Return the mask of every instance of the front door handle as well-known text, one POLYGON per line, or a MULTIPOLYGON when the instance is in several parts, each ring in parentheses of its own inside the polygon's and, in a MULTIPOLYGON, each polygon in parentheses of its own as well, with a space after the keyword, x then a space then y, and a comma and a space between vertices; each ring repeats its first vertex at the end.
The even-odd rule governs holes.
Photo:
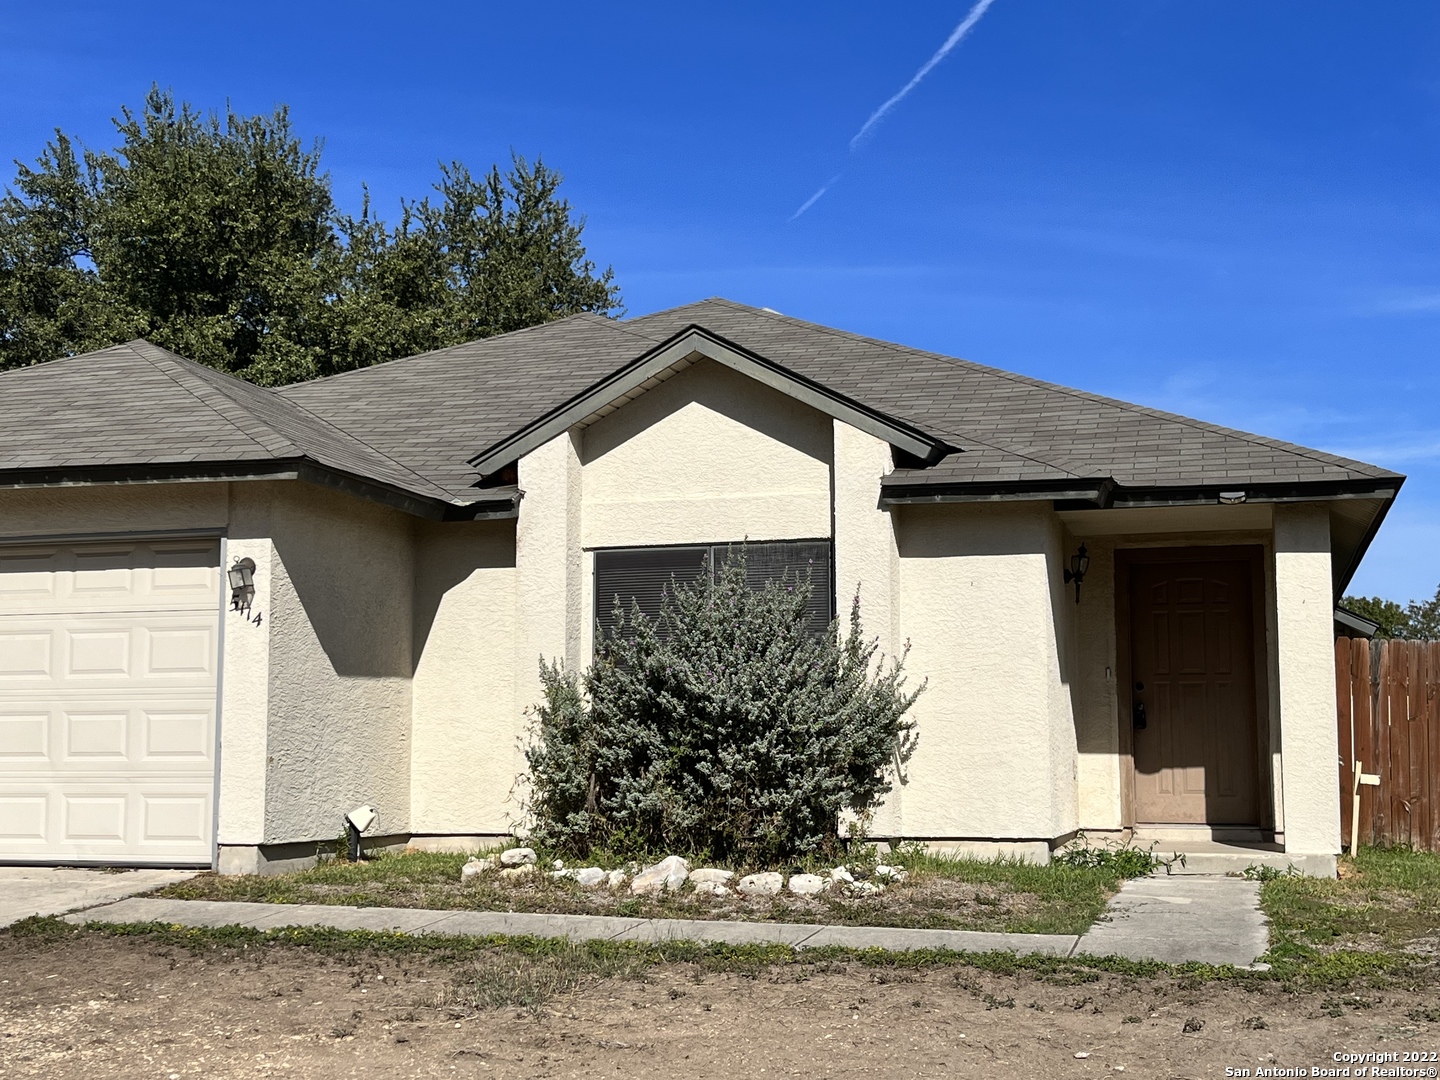
POLYGON ((1133 712, 1132 716, 1134 729, 1139 730, 1145 729, 1148 725, 1145 703, 1142 701, 1136 701, 1133 706, 1133 712))

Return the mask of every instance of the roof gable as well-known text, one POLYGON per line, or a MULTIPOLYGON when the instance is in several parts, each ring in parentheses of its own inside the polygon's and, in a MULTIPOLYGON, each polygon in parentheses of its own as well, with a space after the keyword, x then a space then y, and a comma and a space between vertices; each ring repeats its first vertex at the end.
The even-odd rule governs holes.
POLYGON ((711 360, 885 441, 921 461, 933 463, 954 449, 931 433, 887 415, 726 340, 697 325, 692 324, 470 458, 467 463, 483 475, 491 474, 574 426, 583 425, 608 414, 699 359, 711 360))

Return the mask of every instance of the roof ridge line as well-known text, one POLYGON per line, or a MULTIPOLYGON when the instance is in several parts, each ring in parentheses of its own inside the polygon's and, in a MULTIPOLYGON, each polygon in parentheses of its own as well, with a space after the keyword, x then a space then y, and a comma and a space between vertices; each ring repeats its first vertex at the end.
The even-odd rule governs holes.
MULTIPOLYGON (((181 380, 172 372, 163 367, 157 359, 133 347, 133 342, 128 342, 124 345, 134 355, 151 365, 154 369, 227 423, 237 432, 267 454, 275 456, 272 450, 237 423, 231 416, 216 407, 214 403, 181 380)), ((252 420, 260 424, 282 441, 294 452, 295 456, 306 456, 292 441, 282 434, 275 431, 257 417, 253 416, 247 409, 246 414, 252 420)), ((171 355, 178 356, 163 348, 143 339, 135 339, 171 355)), ((218 394, 219 390, 202 383, 208 389, 218 394)), ((233 404, 241 404, 226 397, 233 404)))
POLYGON ((564 322, 585 317, 596 317, 608 323, 614 322, 593 312, 577 312, 570 315, 529 326, 434 348, 417 353, 356 367, 311 379, 274 388, 281 392, 289 386, 308 386, 341 378, 387 365, 399 364, 428 357, 464 346, 530 332, 554 326, 564 322))
MULTIPOLYGON (((1081 399, 1110 405, 1126 411, 1182 424, 1197 430, 1220 434, 1271 449, 1278 449, 1321 464, 1332 464, 1338 460, 1372 470, 1377 466, 1276 439, 1125 401, 974 362, 966 359, 900 345, 853 332, 825 326, 761 308, 753 308, 722 297, 713 297, 712 301, 767 318, 801 325, 830 335, 860 340, 893 351, 920 355, 954 366, 958 366, 1000 377, 1012 382, 1041 388, 1081 399)), ((1065 467, 1037 459, 1033 459, 1060 469, 1065 467)))

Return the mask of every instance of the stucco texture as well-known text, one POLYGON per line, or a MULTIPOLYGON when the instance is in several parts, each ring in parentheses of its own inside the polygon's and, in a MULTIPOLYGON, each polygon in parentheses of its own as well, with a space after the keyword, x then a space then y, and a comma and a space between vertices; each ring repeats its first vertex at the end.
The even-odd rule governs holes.
POLYGON ((584 504, 581 543, 585 548, 823 537, 830 536, 833 424, 829 417, 713 361, 702 360, 580 432, 584 504))
POLYGON ((411 757, 412 831, 423 835, 498 834, 506 831, 517 808, 508 801, 521 762, 516 750, 522 709, 516 698, 516 645, 517 623, 515 521, 503 521, 447 524, 425 523, 417 530, 414 638, 413 728, 411 757))
POLYGON ((900 625, 911 644, 910 669, 929 684, 917 707, 921 738, 903 794, 903 834, 931 838, 1050 839, 1073 828, 1073 734, 1057 647, 1057 615, 1051 573, 1059 542, 1050 510, 1031 504, 966 504, 901 507, 896 515, 899 561, 900 625), (1057 714, 1063 718, 1063 732, 1054 732, 1057 714), (1069 744, 1068 757, 1056 750, 1069 744))
MULTIPOLYGON (((372 804, 379 812, 378 833, 408 832, 410 825, 410 759, 413 554, 412 519, 398 512, 328 490, 290 483, 268 493, 268 528, 274 551, 268 612, 258 612, 268 620, 270 643, 265 843, 333 837, 341 831, 343 814, 359 804, 372 804)), ((237 510, 233 533, 244 533, 246 518, 237 510)))

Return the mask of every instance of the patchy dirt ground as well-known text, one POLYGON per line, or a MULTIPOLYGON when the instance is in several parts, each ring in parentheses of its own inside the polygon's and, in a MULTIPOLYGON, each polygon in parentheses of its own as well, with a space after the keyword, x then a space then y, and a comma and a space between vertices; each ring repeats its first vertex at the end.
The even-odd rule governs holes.
POLYGON ((1440 992, 1288 993, 1273 985, 1258 989, 1105 976, 1090 982, 988 974, 962 966, 901 973, 851 965, 782 967, 754 975, 705 973, 683 965, 651 969, 644 977, 591 980, 534 1010, 465 1006, 466 967, 412 956, 374 955, 344 959, 286 947, 197 953, 148 941, 83 933, 55 943, 0 936, 0 1076, 57 1078, 160 1077, 557 1077, 611 1075, 663 1077, 691 1074, 923 1077, 1220 1077, 1230 1067, 1327 1065, 1333 1051, 1440 1050, 1440 992))

